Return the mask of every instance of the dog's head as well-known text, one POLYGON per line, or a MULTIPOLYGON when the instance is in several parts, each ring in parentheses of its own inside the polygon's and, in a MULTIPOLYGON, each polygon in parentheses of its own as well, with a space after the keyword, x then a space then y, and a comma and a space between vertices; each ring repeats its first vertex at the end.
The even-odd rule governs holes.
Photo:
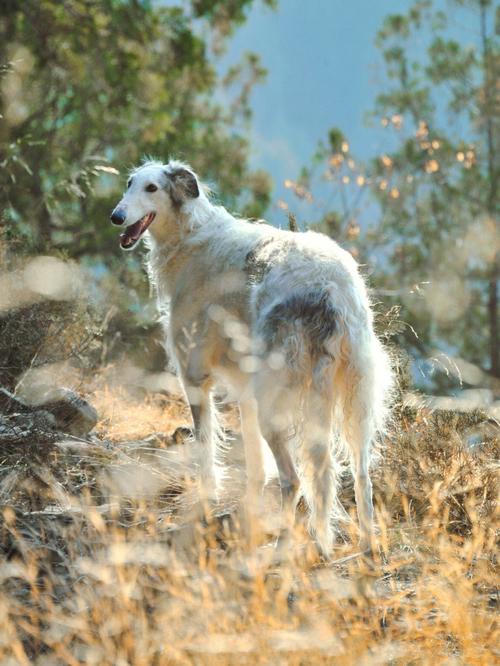
POLYGON ((125 250, 131 250, 146 231, 150 228, 152 235, 164 239, 168 234, 169 225, 176 222, 184 204, 200 196, 200 188, 196 175, 188 166, 176 161, 172 161, 165 165, 158 162, 149 162, 134 170, 128 179, 126 192, 111 214, 111 223, 125 228, 120 237, 120 247, 125 250))

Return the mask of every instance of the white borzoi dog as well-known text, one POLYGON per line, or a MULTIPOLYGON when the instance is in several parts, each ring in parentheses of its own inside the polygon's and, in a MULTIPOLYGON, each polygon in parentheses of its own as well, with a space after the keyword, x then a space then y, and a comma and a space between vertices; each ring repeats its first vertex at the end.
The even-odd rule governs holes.
POLYGON ((313 232, 297 233, 233 217, 228 211, 210 201, 196 174, 186 165, 173 160, 166 165, 151 161, 131 172, 126 192, 110 217, 114 224, 123 226, 120 243, 123 249, 133 249, 143 234, 150 249, 148 261, 149 275, 157 291, 160 310, 168 313, 167 335, 170 352, 175 360, 191 408, 196 440, 200 449, 200 491, 203 499, 218 498, 217 449, 221 436, 211 392, 220 381, 229 387, 239 402, 247 472, 247 506, 255 506, 265 484, 263 449, 266 440, 275 458, 279 474, 284 515, 292 518, 301 493, 309 506, 309 527, 324 554, 331 552, 334 520, 342 512, 337 499, 338 457, 343 449, 348 452, 354 480, 362 548, 370 548, 373 517, 372 489, 369 472, 374 440, 384 427, 392 378, 389 359, 373 329, 373 319, 366 288, 353 257, 325 235, 313 232))

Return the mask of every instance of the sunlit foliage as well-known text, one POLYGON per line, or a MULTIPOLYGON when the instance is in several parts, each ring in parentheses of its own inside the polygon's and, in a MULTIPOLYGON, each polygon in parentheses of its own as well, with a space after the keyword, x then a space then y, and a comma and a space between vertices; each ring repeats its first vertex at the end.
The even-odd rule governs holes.
POLYGON ((216 179, 222 197, 230 204, 243 192, 252 214, 261 214, 269 199, 269 181, 248 173, 245 131, 234 122, 237 114, 249 115, 249 91, 266 74, 254 55, 233 69, 226 83, 234 89, 234 103, 228 108, 217 101, 218 81, 212 47, 215 39, 221 49, 232 28, 244 19, 249 0, 230 3, 198 2, 174 4, 104 0, 99 2, 39 0, 10 1, 4 4, 0 21, 1 106, 0 131, 1 166, 0 181, 2 220, 6 234, 39 249, 63 250, 72 256, 101 257, 116 251, 115 235, 106 223, 111 205, 126 181, 117 172, 135 165, 147 153, 166 160, 172 155, 188 158, 205 177, 216 179))
MULTIPOLYGON (((430 1, 415 2, 407 14, 388 15, 378 34, 377 42, 387 74, 370 119, 385 129, 385 151, 366 163, 359 163, 349 151, 348 140, 339 129, 331 129, 327 141, 320 145, 312 167, 303 173, 297 186, 310 190, 319 171, 332 188, 331 208, 324 211, 319 226, 344 243, 356 257, 366 257, 377 266, 373 279, 379 291, 391 304, 403 305, 402 317, 409 325, 402 328, 398 340, 418 358, 430 357, 434 350, 464 358, 491 372, 494 377, 500 377, 498 323, 499 238, 498 215, 499 150, 498 75, 500 53, 495 35, 495 4, 479 0, 465 3, 473 41, 466 44, 454 36, 453 7, 446 16, 430 1)), ((441 389, 448 382, 441 376, 441 389)))

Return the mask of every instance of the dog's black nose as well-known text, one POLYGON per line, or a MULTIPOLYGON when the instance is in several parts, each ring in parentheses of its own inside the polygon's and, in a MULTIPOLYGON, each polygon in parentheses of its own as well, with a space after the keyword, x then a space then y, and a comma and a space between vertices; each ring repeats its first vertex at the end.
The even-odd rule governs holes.
POLYGON ((118 226, 123 224, 126 218, 126 214, 124 210, 122 209, 115 209, 112 213, 110 217, 111 221, 113 224, 118 226))

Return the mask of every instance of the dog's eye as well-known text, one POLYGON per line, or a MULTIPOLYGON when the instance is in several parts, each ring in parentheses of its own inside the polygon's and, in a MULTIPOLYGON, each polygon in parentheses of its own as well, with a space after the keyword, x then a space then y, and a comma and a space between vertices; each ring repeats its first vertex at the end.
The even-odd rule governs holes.
POLYGON ((127 189, 129 189, 132 183, 132 179, 129 179, 127 183, 127 189))
POLYGON ((150 184, 145 188, 147 192, 154 192, 158 190, 157 186, 153 184, 150 184))

